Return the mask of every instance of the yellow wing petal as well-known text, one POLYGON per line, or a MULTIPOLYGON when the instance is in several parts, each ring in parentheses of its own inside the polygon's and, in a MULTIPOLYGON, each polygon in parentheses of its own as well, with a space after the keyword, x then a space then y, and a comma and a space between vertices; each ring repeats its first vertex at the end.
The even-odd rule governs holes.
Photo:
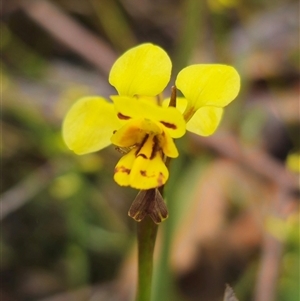
POLYGON ((222 118, 223 113, 223 109, 222 108, 212 107, 206 106, 208 107, 203 107, 197 110, 196 112, 187 124, 187 130, 196 134, 203 136, 208 136, 213 134, 217 128, 222 118))
POLYGON ((229 104, 238 94, 240 87, 240 77, 236 70, 232 66, 213 64, 200 64, 198 65, 192 65, 185 68, 179 72, 176 81, 176 86, 184 95, 188 102, 188 106, 187 110, 194 107, 194 111, 203 106, 210 106, 223 107, 229 104))
POLYGON ((77 154, 83 154, 93 152, 102 149, 111 144, 110 139, 114 131, 120 127, 120 123, 115 113, 114 106, 103 98, 99 97, 84 97, 75 103, 68 112, 64 120, 62 130, 63 138, 67 146, 77 154))
POLYGON ((119 94, 119 95, 130 96, 138 95, 153 96, 157 95, 163 91, 170 79, 172 65, 169 57, 165 51, 158 46, 148 43, 146 43, 130 49, 117 59, 110 72, 109 79, 110 84, 115 87, 119 94))

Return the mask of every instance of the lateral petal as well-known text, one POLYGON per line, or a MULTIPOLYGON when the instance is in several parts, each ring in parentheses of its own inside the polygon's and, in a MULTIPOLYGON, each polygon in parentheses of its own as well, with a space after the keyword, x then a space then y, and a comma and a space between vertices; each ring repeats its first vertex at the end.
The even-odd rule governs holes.
POLYGON ((200 64, 189 66, 181 70, 178 75, 176 81, 176 86, 184 95, 188 102, 188 106, 187 110, 192 107, 196 110, 203 106, 210 106, 223 107, 229 104, 237 95, 240 89, 240 78, 238 72, 233 67, 225 65, 215 64, 200 64))
POLYGON ((217 128, 222 118, 223 112, 224 109, 215 107, 205 106, 207 107, 202 107, 196 111, 192 118, 188 121, 187 126, 187 130, 196 134, 203 136, 208 136, 213 134, 217 128))
POLYGON ((130 49, 117 59, 112 68, 109 75, 109 81, 111 85, 115 87, 119 95, 130 96, 138 95, 153 96, 157 95, 162 92, 170 80, 172 64, 168 55, 161 47, 148 43, 146 43, 130 49))
POLYGON ((95 96, 96 97, 85 97, 78 100, 69 110, 64 120, 62 130, 63 138, 67 146, 77 154, 84 154, 97 151, 106 147, 111 144, 110 139, 114 131, 118 129, 121 125, 115 114, 114 106, 103 98, 95 96))

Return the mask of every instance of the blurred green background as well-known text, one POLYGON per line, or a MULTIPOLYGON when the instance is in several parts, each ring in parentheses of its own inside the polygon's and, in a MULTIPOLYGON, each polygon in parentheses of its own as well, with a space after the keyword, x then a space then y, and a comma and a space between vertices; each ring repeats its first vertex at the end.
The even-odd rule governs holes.
POLYGON ((67 110, 77 98, 87 95, 101 95, 107 97, 115 92, 107 82, 108 73, 115 59, 128 48, 143 42, 151 42, 162 46, 173 60, 173 81, 180 68, 193 63, 220 63, 234 65, 243 79, 240 95, 227 109, 220 127, 214 137, 200 138, 190 135, 176 142, 181 154, 171 165, 171 177, 166 188, 166 197, 171 217, 160 226, 156 249, 153 301, 215 301, 222 300, 226 283, 232 285, 239 301, 299 301, 299 173, 299 162, 292 168, 285 167, 289 154, 300 151, 299 134, 299 2, 294 0, 259 1, 225 0, 141 0, 61 0, 35 1, 3 0, 1 14, 1 89, 2 103, 1 126, 2 141, 1 148, 1 301, 73 301, 90 300, 125 301, 133 300, 136 280, 136 255, 135 222, 126 215, 137 190, 119 187, 112 179, 114 167, 120 155, 111 147, 94 154, 76 156, 65 147, 61 137, 61 122, 67 110))

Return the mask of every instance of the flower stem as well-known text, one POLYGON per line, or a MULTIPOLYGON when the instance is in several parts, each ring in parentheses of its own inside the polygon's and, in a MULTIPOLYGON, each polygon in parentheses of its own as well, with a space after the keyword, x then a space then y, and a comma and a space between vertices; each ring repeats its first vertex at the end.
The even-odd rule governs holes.
MULTIPOLYGON (((153 272, 153 255, 158 227, 148 215, 137 224, 138 250, 138 279, 137 294, 136 301, 151 301, 152 280, 153 272)), ((171 90, 171 96, 169 106, 176 107, 176 99, 177 93, 176 88, 174 85, 171 90)), ((158 202, 159 198, 156 192, 159 192, 161 199, 164 194, 164 186, 160 186, 155 193, 154 199, 158 202)), ((159 214, 160 220, 157 222, 161 222, 163 220, 160 218, 167 218, 168 212, 166 207, 164 211, 160 207, 159 214)), ((169 167, 171 158, 167 157, 165 160, 165 164, 168 169, 169 167)), ((135 217, 136 215, 137 208, 133 208, 133 212, 129 211, 131 213, 130 216, 135 217)), ((140 202, 138 208, 141 209, 140 202)), ((146 195, 142 197, 145 200, 146 195)), ((151 190, 147 192, 149 194, 151 190)))
POLYGON ((155 243, 158 225, 153 222, 147 215, 141 222, 137 223, 138 249, 138 285, 136 301, 150 301, 151 299, 152 278, 153 272, 153 254, 155 243))

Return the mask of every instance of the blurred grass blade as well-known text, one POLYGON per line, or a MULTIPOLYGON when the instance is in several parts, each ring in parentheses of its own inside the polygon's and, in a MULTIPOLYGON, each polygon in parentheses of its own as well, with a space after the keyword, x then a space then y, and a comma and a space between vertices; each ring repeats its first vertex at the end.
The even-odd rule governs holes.
POLYGON ((104 0, 100 1, 96 0, 90 0, 91 4, 92 4, 99 21, 109 39, 113 43, 115 47, 121 51, 124 51, 136 44, 137 42, 134 35, 129 26, 124 14, 118 4, 116 0, 104 0))
POLYGON ((177 43, 177 52, 175 58, 175 65, 176 71, 180 71, 179 70, 186 66, 190 58, 199 38, 199 32, 201 32, 201 25, 203 17, 204 8, 204 4, 202 1, 194 0, 183 1, 184 6, 183 8, 184 14, 182 23, 182 27, 177 43))

